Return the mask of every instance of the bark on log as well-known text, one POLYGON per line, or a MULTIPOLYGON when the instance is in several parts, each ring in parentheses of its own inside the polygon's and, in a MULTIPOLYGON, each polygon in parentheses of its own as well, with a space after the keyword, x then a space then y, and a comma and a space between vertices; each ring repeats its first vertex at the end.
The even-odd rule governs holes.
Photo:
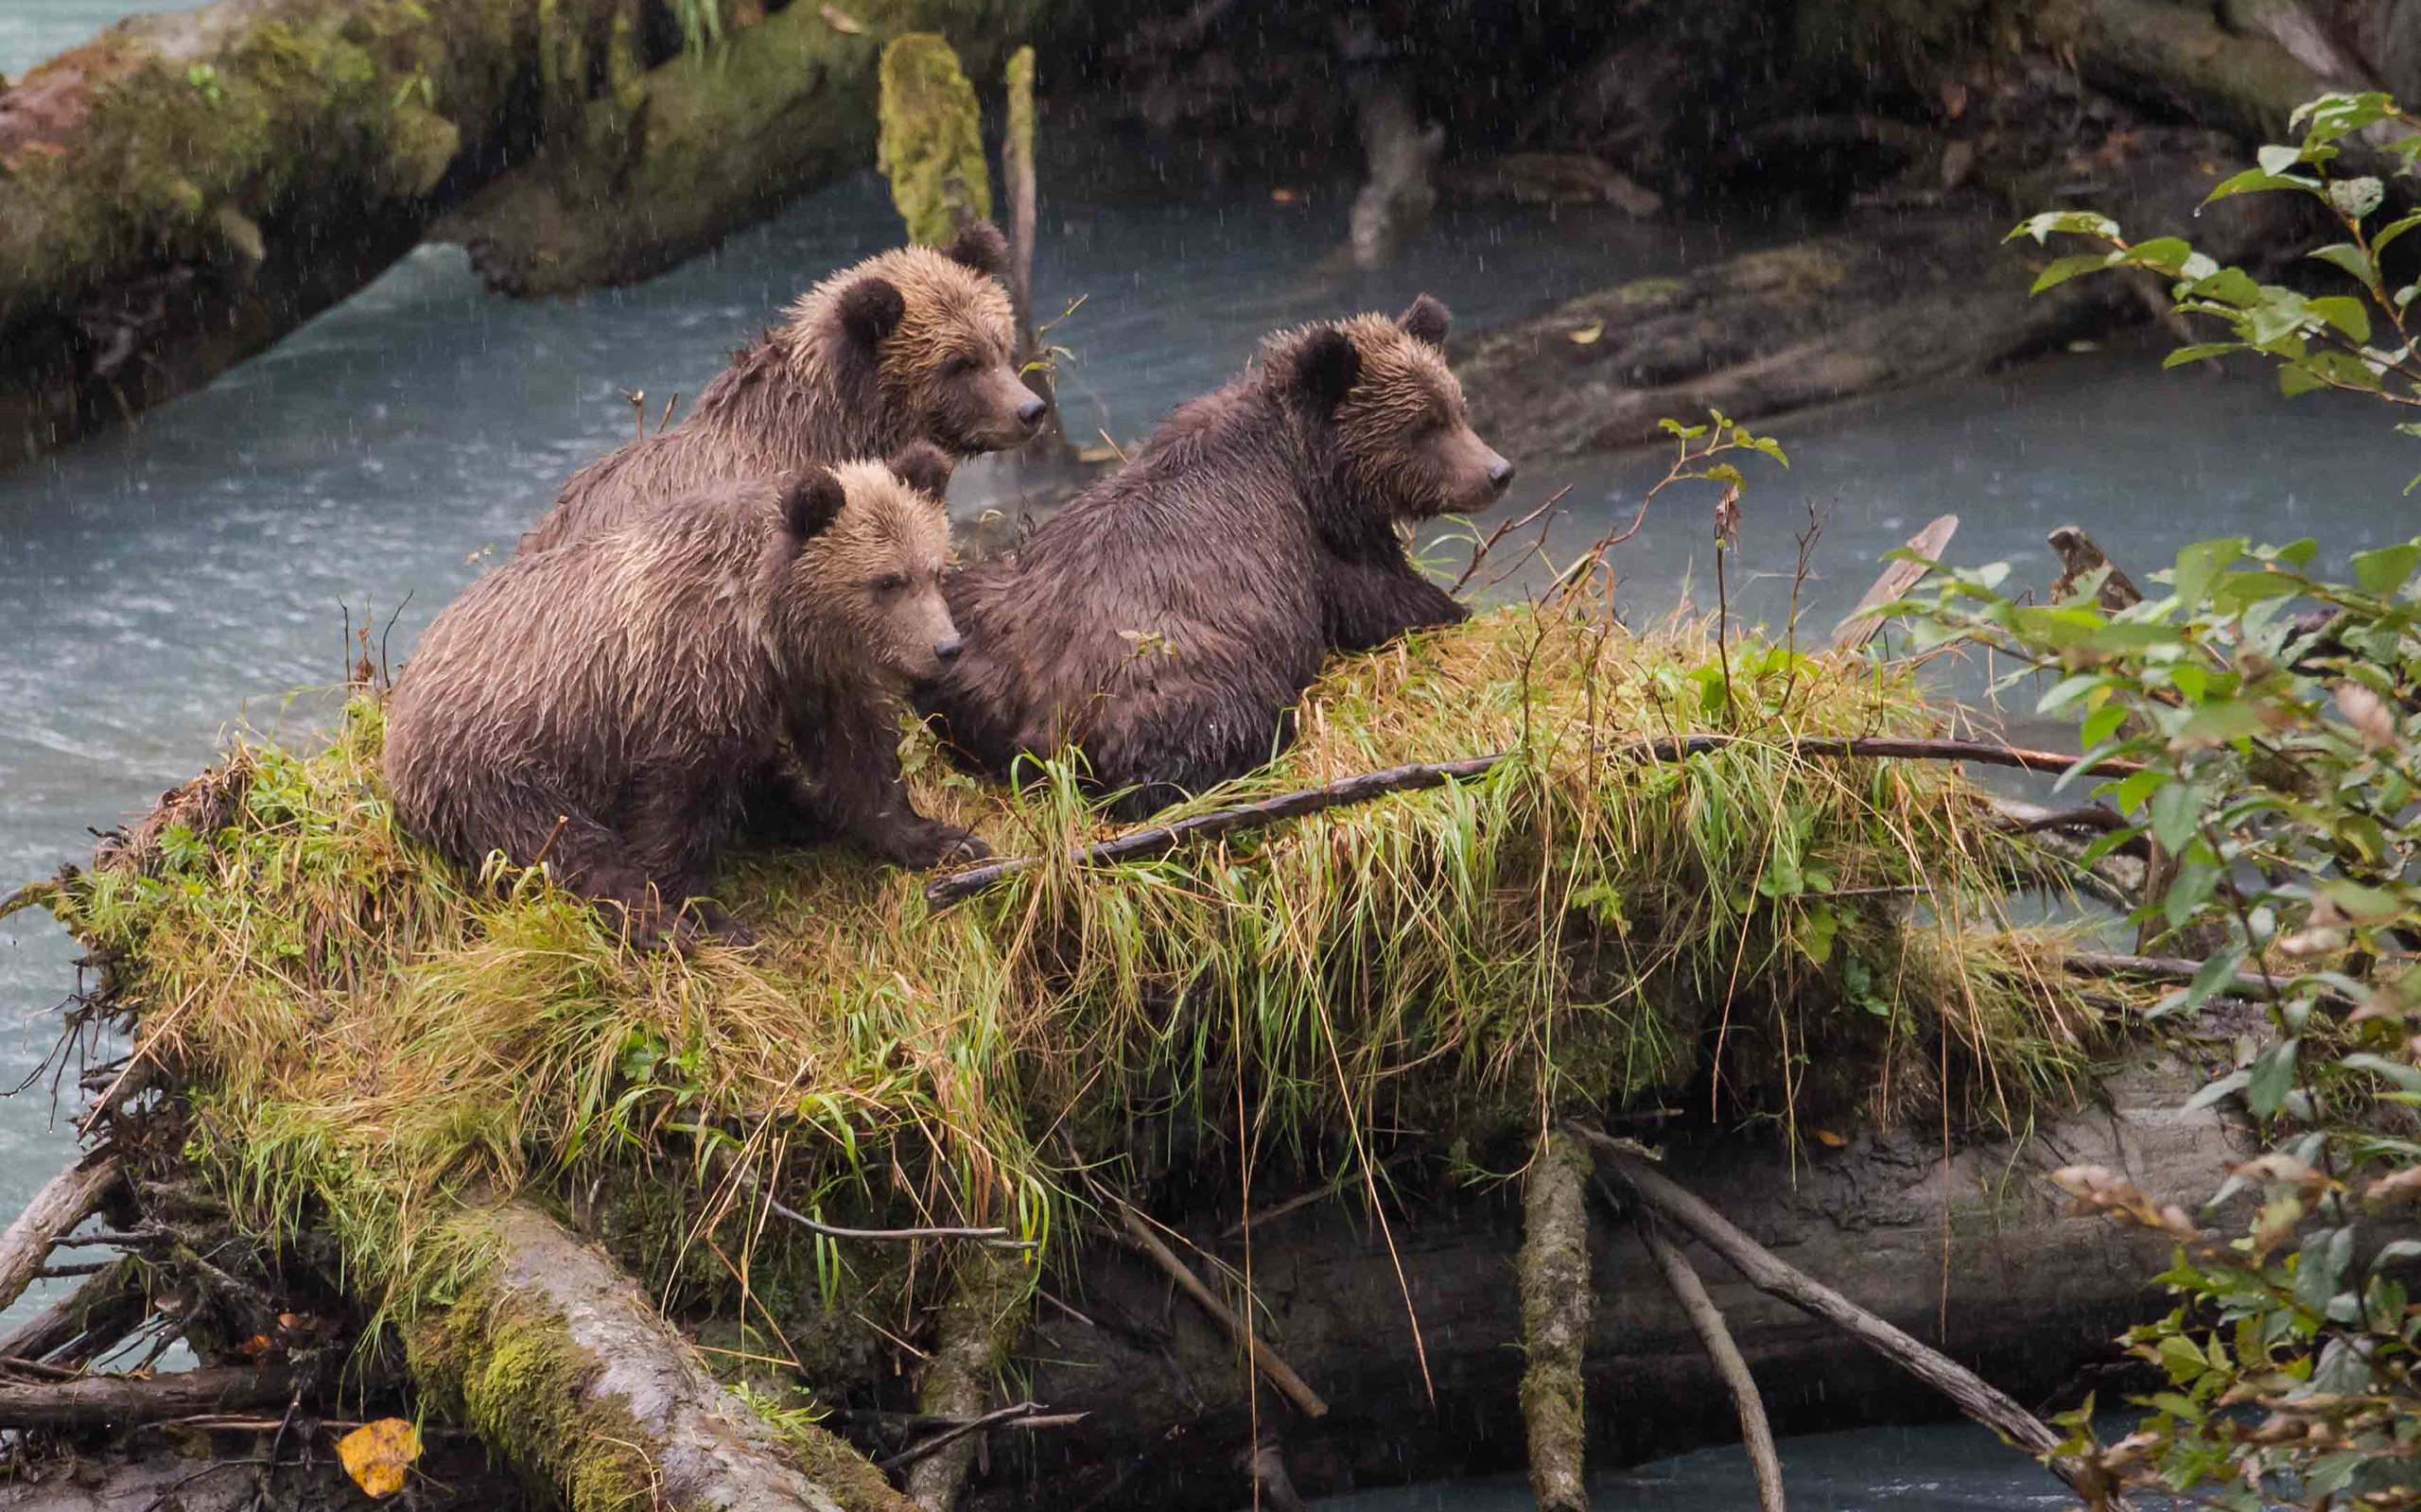
MULTIPOLYGON (((2251 1147, 2236 1121, 2212 1109, 2177 1112, 2208 1074, 2165 1060, 2108 1080, 2102 1105, 2042 1121, 2023 1146, 1986 1141, 1943 1152, 1935 1134, 1858 1135, 1845 1150, 1817 1149, 1795 1172, 1769 1141, 1704 1140, 1667 1147, 1669 1172, 1696 1190, 1716 1191, 1743 1227, 1813 1275, 1854 1280, 1861 1300, 2024 1400, 2060 1392, 2081 1364, 2115 1359, 2114 1335, 2168 1305, 2147 1280, 2169 1257, 2167 1238, 2104 1222, 2073 1219, 2039 1172, 2077 1161, 2125 1169, 2146 1188, 2190 1203, 2214 1190, 2251 1147)), ((1268 1311, 1263 1338, 1332 1390, 1325 1417, 1286 1423, 1286 1465, 1304 1497, 1437 1476, 1504 1473, 1522 1464, 1526 1432, 1518 1405, 1523 1319, 1513 1274, 1523 1228, 1518 1197, 1400 1181, 1395 1190, 1428 1194, 1391 1221, 1413 1306, 1423 1323, 1438 1402, 1425 1395, 1394 1266, 1376 1226, 1350 1204, 1315 1205, 1252 1230, 1256 1291, 1268 1311)), ((1123 1479, 1110 1503, 1228 1512, 1250 1495, 1234 1457, 1252 1441, 1243 1353, 1224 1328, 1198 1315, 1156 1268, 1108 1243, 1077 1257, 1083 1323, 1051 1312, 1038 1316, 1028 1393, 1058 1411, 1090 1410, 1081 1434, 1033 1435, 1017 1463, 997 1455, 984 1493, 1010 1507, 1058 1512, 1123 1479)), ((1738 1424, 1720 1381, 1635 1234, 1601 1225, 1591 1241, 1596 1299, 1583 1359, 1592 1465, 1604 1469, 1738 1437, 1738 1424)), ((1837 1330, 1742 1282, 1708 1274, 1708 1287, 1760 1383, 1777 1434, 1909 1419, 1934 1408, 1894 1364, 1843 1346, 1837 1330)), ((1204 1216, 1196 1241, 1211 1247, 1229 1214, 1204 1216)))
MULTIPOLYGON (((959 1256, 954 1266, 954 1291, 940 1318, 938 1340, 919 1389, 919 1409, 925 1414, 965 1418, 979 1416, 1012 1350, 1021 1343, 1031 1298, 1024 1263, 997 1252, 977 1250, 959 1256)), ((912 1465, 907 1477, 907 1495, 926 1512, 952 1512, 976 1455, 981 1434, 968 1433, 912 1465)))
POLYGON ((202 1368, 178 1374, 147 1378, 95 1376, 75 1381, 42 1383, 0 1382, 0 1429, 117 1429, 204 1413, 287 1406, 295 1386, 291 1373, 283 1365, 202 1368))
POLYGON ((627 1504, 632 1497, 669 1508, 808 1509, 817 1512, 913 1512, 914 1505, 847 1445, 820 1428, 805 1427, 786 1442, 709 1376, 694 1351, 608 1258, 525 1203, 508 1203, 488 1213, 464 1216, 456 1239, 493 1245, 496 1260, 444 1315, 413 1330, 407 1344, 415 1379, 530 1479, 563 1491, 573 1512, 627 1504))
POLYGON ((1525 1365, 1520 1399, 1526 1426, 1530 1485, 1538 1512, 1587 1512, 1589 1503, 1585 1479, 1586 1402, 1581 1364, 1593 1300, 1586 1193, 1592 1163, 1588 1146, 1575 1135, 1558 1129, 1541 1140, 1524 1194, 1524 1238, 1519 1266, 1525 1365))
POLYGON ((827 19, 832 8, 799 2, 740 31, 728 47, 666 63, 648 74, 643 119, 635 132, 618 127, 625 108, 610 97, 588 104, 583 126, 496 182, 432 232, 438 238, 462 241, 492 289, 535 297, 635 282, 670 268, 812 189, 871 162, 877 135, 877 58, 885 40, 912 30, 942 32, 975 77, 988 77, 1056 0, 853 0, 844 9, 863 29, 845 32, 827 19), (587 143, 620 139, 624 150, 600 155, 587 143))
POLYGON ((364 285, 421 240, 434 219, 503 174, 509 183, 479 223, 494 281, 551 293, 659 271, 864 160, 873 132, 873 55, 884 34, 915 26, 946 29, 985 59, 1057 0, 852 0, 865 33, 841 32, 810 3, 731 30, 724 44, 649 68, 642 43, 668 0, 224 0, 188 12, 132 17, 0 90, 0 467, 37 455, 196 387, 364 285))
POLYGON ((121 1166, 113 1156, 88 1155, 67 1167, 44 1187, 0 1235, 0 1310, 12 1305, 33 1280, 60 1237, 83 1220, 122 1178, 121 1166))

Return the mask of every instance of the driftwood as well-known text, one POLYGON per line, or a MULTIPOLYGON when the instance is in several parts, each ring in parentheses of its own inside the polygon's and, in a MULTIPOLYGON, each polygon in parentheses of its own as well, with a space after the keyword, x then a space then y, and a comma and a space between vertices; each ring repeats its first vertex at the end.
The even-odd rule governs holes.
POLYGON ((0 1235, 0 1310, 13 1303, 42 1270, 44 1261, 61 1235, 82 1221, 122 1179, 122 1169, 114 1156, 89 1155, 67 1167, 44 1186, 0 1235))
POLYGON ((133 1263, 123 1260, 55 1301, 0 1339, 0 1355, 15 1359, 43 1361, 73 1347, 83 1359, 94 1359, 128 1335, 148 1312, 133 1263), (89 1339, 89 1347, 78 1342, 89 1339))
POLYGON ((628 1485, 664 1508, 809 1508, 820 1512, 909 1512, 913 1505, 852 1448, 819 1427, 799 1425, 778 1437, 708 1374, 694 1350, 610 1259, 527 1204, 515 1202, 453 1221, 461 1242, 493 1246, 496 1259, 444 1314, 417 1326, 406 1340, 411 1369, 424 1389, 539 1485, 628 1485), (542 1416, 530 1410, 538 1400, 553 1403, 542 1416))
MULTIPOLYGON (((1485 774, 1507 758, 1507 752, 1474 757, 1397 766, 1143 828, 1070 853, 1075 866, 1099 866, 1156 857, 1184 843, 1367 801, 1399 791, 1418 791, 1485 774)), ((2078 756, 1964 739, 1819 737, 1775 742, 1795 756, 1807 759, 1899 758, 1973 761, 2042 773, 2066 773, 2078 767, 2078 756)), ((926 885, 925 897, 932 908, 947 906, 1046 863, 1040 858, 1011 858, 951 873, 926 885)), ((1747 738, 1705 734, 1676 738, 1659 738, 1606 748, 1605 760, 1674 761, 1721 749, 1747 738)), ((2083 769, 2097 774, 2126 775, 2140 769, 2134 763, 2104 760, 2083 769)))
POLYGON ((938 1341, 927 1364, 918 1401, 924 1414, 967 1418, 884 1465, 913 1464, 906 1478, 907 1495, 927 1512, 952 1512, 974 1459, 982 1429, 1004 1418, 1034 1416, 1044 1410, 1031 1401, 997 1414, 984 1414, 984 1403, 1022 1337, 1031 1304, 1022 1263, 984 1250, 961 1256, 952 1275, 952 1293, 939 1319, 938 1341))
POLYGON ((1607 1137, 1589 1133, 1602 1161, 1661 1217, 1668 1219, 1726 1260, 1755 1287, 1825 1320, 1905 1368, 1957 1404, 1963 1413, 2046 1462, 2049 1469, 2090 1504, 2102 1504, 2106 1492, 2096 1469, 2072 1457, 2055 1453, 2062 1436, 1998 1389, 1893 1325, 1780 1260, 1700 1200, 1607 1137))
POLYGON ((44 1383, 0 1382, 0 1429, 118 1429, 203 1414, 286 1405, 291 1399, 295 1379, 283 1365, 203 1368, 173 1375, 146 1378, 98 1376, 44 1383))
POLYGON ((1541 1139, 1528 1177, 1524 1197, 1524 1237, 1517 1274, 1522 1298, 1525 1367, 1520 1394, 1527 1435, 1529 1478, 1535 1504, 1541 1512, 1585 1512, 1589 1504, 1585 1477, 1586 1412, 1582 1367, 1593 1299, 1585 1187, 1591 1163, 1586 1144, 1576 1136, 1557 1129, 1541 1139))
POLYGON ((2069 598, 2088 576, 2106 568, 2108 574, 2098 586, 2097 600, 2102 612, 2116 614, 2142 601, 2145 597, 2129 577, 2109 559, 2096 542, 2079 527, 2071 525, 2055 528, 2046 538, 2061 561, 2064 569, 2050 591, 2054 602, 2069 598))
POLYGON ((1154 1233, 1149 1224, 1129 1205, 1120 1204, 1124 1230, 1135 1246, 1152 1260, 1211 1317, 1218 1321, 1246 1352, 1252 1364, 1307 1416, 1316 1419, 1328 1414, 1328 1405, 1245 1322, 1207 1288, 1187 1265, 1154 1233))
MULTIPOLYGON (((1832 637, 1832 648, 1838 652, 1863 648, 1883 628, 1884 619, 1873 611, 1905 596, 1933 569, 1920 563, 1900 561, 1888 564, 1850 614, 1840 621, 1832 637)), ((1930 561, 1940 561, 1958 529, 1959 519, 1953 513, 1936 517, 1905 544, 1907 550, 1930 561)))
POLYGON ((1636 1226, 1641 1238, 1731 1393, 1741 1425, 1743 1445, 1755 1476, 1760 1512, 1786 1512, 1778 1453, 1756 1384, 1729 1330, 1685 1255, 1664 1235, 1656 1220, 1643 1213, 1636 1226))

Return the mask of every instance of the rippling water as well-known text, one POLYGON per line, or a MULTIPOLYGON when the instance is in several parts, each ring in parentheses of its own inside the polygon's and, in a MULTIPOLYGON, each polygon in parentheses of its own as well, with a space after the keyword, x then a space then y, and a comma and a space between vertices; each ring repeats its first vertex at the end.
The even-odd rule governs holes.
MULTIPOLYGON (((568 470, 629 434, 622 388, 693 394, 729 349, 820 274, 897 240, 897 224, 878 183, 862 178, 825 193, 710 256, 640 287, 533 305, 485 297, 456 250, 427 247, 272 351, 122 432, 0 477, 0 889, 51 870, 209 760, 231 723, 277 724, 288 693, 340 678, 344 625, 374 615, 392 657, 538 513, 568 470)), ((1872 577, 1874 558, 1941 511, 1961 514, 1959 560, 2015 559, 2024 582, 2048 580, 2045 530, 2079 518, 2126 563, 2150 569, 2202 534, 2318 535, 2334 555, 2421 530, 2421 513, 2398 492, 2421 461, 2371 410, 2308 400, 2283 407, 2264 381, 2160 373, 2145 352, 2061 356, 2012 382, 1977 381, 1778 426, 1797 466, 1787 475, 1756 462, 1734 591, 1751 616, 1779 615, 1806 502, 1831 511, 1807 596, 1813 623, 1827 626, 1872 577)), ((1322 274, 1315 265, 1343 239, 1343 192, 1295 204, 1175 182, 1156 204, 1045 202, 1037 303, 1046 314, 1088 297, 1054 338, 1077 353, 1062 392, 1070 434, 1137 437, 1176 401, 1223 382, 1271 326, 1361 308, 1397 309, 1421 287, 1446 298, 1465 329, 1519 316, 1582 288, 1719 256, 1735 244, 1716 233, 1502 211, 1449 214, 1401 267, 1380 275, 1322 274)), ((2050 1503, 2049 1483, 1976 1432, 1894 1429, 1791 1442, 1794 1505, 2015 1507, 2050 1503)), ((52 1007, 76 985, 73 945, 44 917, 0 924, 0 1076, 12 1085, 52 1043, 52 1007)), ((1713 602, 1704 500, 1675 497, 1621 557, 1636 612, 1669 606, 1682 584, 1713 602)), ((1524 512, 1565 482, 1575 485, 1549 550, 1566 553, 1631 510, 1661 461, 1527 468, 1509 508, 1524 512)), ((1601 1505, 1740 1505, 1736 1453, 1709 1452, 1601 1482, 1601 1505)), ((71 1141, 32 1094, 0 1104, 0 1216, 70 1156, 71 1141)), ((0 70, 15 72, 111 19, 108 0, 0 0, 0 70)), ((1519 1491, 1484 1484, 1435 1486, 1338 1505, 1486 1509, 1523 1503, 1519 1491)))

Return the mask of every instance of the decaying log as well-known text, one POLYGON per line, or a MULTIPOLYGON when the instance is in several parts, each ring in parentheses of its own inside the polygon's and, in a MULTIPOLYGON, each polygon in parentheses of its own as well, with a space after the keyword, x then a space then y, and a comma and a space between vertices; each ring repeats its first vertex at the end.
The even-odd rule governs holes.
MULTIPOLYGON (((1835 651, 1854 651, 1864 647, 1883 627, 1884 619, 1873 612, 1880 606, 1897 600, 1913 589, 1933 569, 1919 563, 1898 561, 1888 564, 1850 614, 1839 622, 1831 640, 1835 651)), ((1959 527, 1958 515, 1944 514, 1935 518, 1905 544, 1907 550, 1930 561, 1941 561, 1959 527)))
POLYGON ((1655 1260, 1674 1296, 1689 1319, 1733 1399, 1740 1421, 1743 1445, 1755 1476, 1760 1512, 1786 1512, 1779 1458, 1756 1383, 1726 1324, 1684 1254, 1662 1231, 1655 1219, 1643 1215, 1637 1226, 1641 1239, 1655 1260))
POLYGON ((1720 1255, 1756 1287, 1820 1317, 1909 1371, 1957 1404, 1963 1413, 2038 1457, 2089 1504, 2099 1504, 2107 1490, 2093 1466, 2055 1452, 2062 1436, 1998 1389, 1900 1329, 1777 1259, 1702 1201, 1609 1138, 1594 1135, 1600 1159, 1649 1207, 1720 1255))
POLYGON ((1582 1366, 1592 1303, 1586 1187, 1592 1159, 1585 1140, 1558 1129, 1540 1139, 1524 1194, 1524 1237, 1518 1268, 1526 1364, 1520 1392, 1527 1432, 1528 1471, 1535 1505, 1542 1512, 1585 1512, 1589 1504, 1585 1477, 1586 1411, 1582 1366))
POLYGON ((291 1399, 295 1380, 284 1365, 211 1367, 148 1378, 98 1376, 44 1383, 0 1382, 0 1428, 118 1429, 200 1414, 285 1406, 291 1399))
POLYGON ((527 1477, 565 1491, 573 1512, 648 1500, 667 1508, 806 1508, 817 1512, 909 1512, 913 1505, 847 1444, 819 1428, 802 1425, 780 1439, 709 1375, 689 1344, 667 1323, 614 1261, 530 1205, 514 1202, 454 1220, 453 1243, 488 1248, 494 1258, 444 1313, 415 1326, 407 1336, 409 1361, 419 1383, 527 1477))
POLYGON ((845 8, 795 3, 748 26, 726 46, 675 59, 646 74, 644 108, 633 128, 631 106, 610 96, 589 102, 580 126, 488 187, 431 233, 466 245, 475 268, 494 289, 541 297, 634 282, 670 268, 813 188, 872 162, 877 135, 877 58, 885 41, 910 31, 940 32, 973 74, 987 78, 1008 55, 1008 42, 1030 31, 1055 0, 851 0, 845 8), (621 144, 610 154, 590 147, 601 140, 621 144), (836 12, 858 25, 854 31, 834 24, 836 12))
MULTIPOLYGON (((941 1313, 937 1341, 919 1388, 919 1408, 924 1414, 973 1418, 983 1414, 986 1399, 1023 1336, 1031 1306, 1029 1269, 1019 1260, 980 1249, 960 1255, 952 1271, 952 1292, 941 1313)), ((916 1460, 908 1471, 906 1487, 909 1497, 927 1512, 952 1512, 976 1454, 981 1433, 965 1422, 944 1432, 947 1440, 916 1460)), ((1024 1403, 1023 1416, 1040 1411, 1034 1403, 1024 1403)))
POLYGON ((71 1164, 44 1186, 0 1235, 0 1310, 13 1304, 34 1278, 59 1238, 88 1216, 122 1179, 122 1168, 113 1155, 91 1154, 71 1164))
POLYGON ((2066 525, 2052 530, 2046 538, 2063 565, 2063 571, 2050 589, 2054 602, 2072 597, 2086 578, 2106 567, 2107 573, 2097 588, 2097 605, 2106 614, 2116 614, 2142 601, 2145 597, 2125 572, 2111 562, 2096 542, 2078 526, 2066 525))
MULTIPOLYGON (((1071 853, 1071 865, 1098 866, 1156 857, 1185 843, 1370 800, 1395 792, 1420 791, 1485 774, 1505 759, 1507 752, 1448 761, 1405 764, 1138 829, 1071 853)), ((1968 761, 2061 774, 2078 767, 2078 756, 1967 739, 1812 737, 1774 742, 1807 759, 1897 758, 1968 761)), ((944 907, 1044 864, 1038 858, 1010 858, 950 873, 926 885, 925 897, 930 907, 944 907)), ((1747 739, 1714 733, 1677 738, 1655 738, 1604 748, 1603 760, 1674 761, 1715 751, 1747 739)), ((2094 774, 2127 775, 2140 769, 2137 763, 2103 759, 2084 769, 2094 774)))

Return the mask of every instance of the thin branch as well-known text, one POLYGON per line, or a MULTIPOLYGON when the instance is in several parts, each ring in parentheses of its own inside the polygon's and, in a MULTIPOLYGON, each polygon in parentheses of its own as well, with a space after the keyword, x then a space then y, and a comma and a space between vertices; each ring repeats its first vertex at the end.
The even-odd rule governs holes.
POLYGON ((1567 495, 1575 485, 1568 484, 1558 491, 1537 509, 1517 520, 1509 520, 1500 524, 1486 539, 1477 545, 1469 563, 1448 590, 1452 594, 1458 594, 1494 547, 1510 531, 1525 527, 1552 509, 1567 495))
POLYGON ((767 1195, 763 1198, 772 1211, 820 1235, 832 1238, 886 1241, 907 1241, 922 1239, 964 1239, 983 1242, 994 1247, 1026 1249, 1037 1247, 1036 1242, 1011 1239, 1005 1227, 968 1227, 940 1226, 884 1229, 863 1229, 830 1225, 811 1218, 767 1195))
POLYGON ((1247 1351, 1262 1372, 1310 1418, 1325 1416, 1329 1407, 1268 1345, 1256 1336, 1246 1322, 1219 1299, 1151 1229, 1130 1204, 1117 1200, 1125 1232, 1137 1247, 1160 1266, 1195 1302, 1221 1323, 1247 1351))
MULTIPOLYGON (((1635 1226, 1733 1399, 1742 1429, 1743 1444, 1755 1475, 1760 1512, 1786 1512, 1778 1454, 1756 1383, 1721 1314, 1687 1258, 1663 1233, 1656 1218, 1642 1210, 1635 1226)), ((1600 1181, 1600 1196, 1614 1206, 1600 1181)))
MULTIPOLYGON (((1036 1420, 1049 1410, 1042 1404, 1028 1400, 959 1422, 893 1456, 878 1462, 878 1468, 885 1471, 897 1470, 927 1458, 958 1439, 989 1428, 1013 1422, 1036 1420)), ((1058 1415, 1061 1421, 1079 1420, 1085 1414, 1058 1415)))
MULTIPOLYGON (((1158 856, 1183 843, 1367 801, 1394 792, 1422 790, 1486 774, 1509 755, 1502 752, 1475 757, 1397 766, 1140 829, 1070 853, 1069 860, 1076 866, 1101 866, 1158 856)), ((2065 773, 2079 766, 2077 756, 1962 739, 1823 737, 1772 742, 1775 748, 1810 760, 1878 757, 1974 761, 2042 773, 2065 773)), ((951 873, 926 885, 928 906, 942 908, 1044 864, 1041 858, 1009 858, 951 873)), ((1640 740, 1606 749, 1606 760, 1676 761, 1752 739, 1739 735, 1703 734, 1640 740)), ((2097 774, 2128 775, 2141 769, 2136 763, 2104 759, 2085 769, 2097 774)))

